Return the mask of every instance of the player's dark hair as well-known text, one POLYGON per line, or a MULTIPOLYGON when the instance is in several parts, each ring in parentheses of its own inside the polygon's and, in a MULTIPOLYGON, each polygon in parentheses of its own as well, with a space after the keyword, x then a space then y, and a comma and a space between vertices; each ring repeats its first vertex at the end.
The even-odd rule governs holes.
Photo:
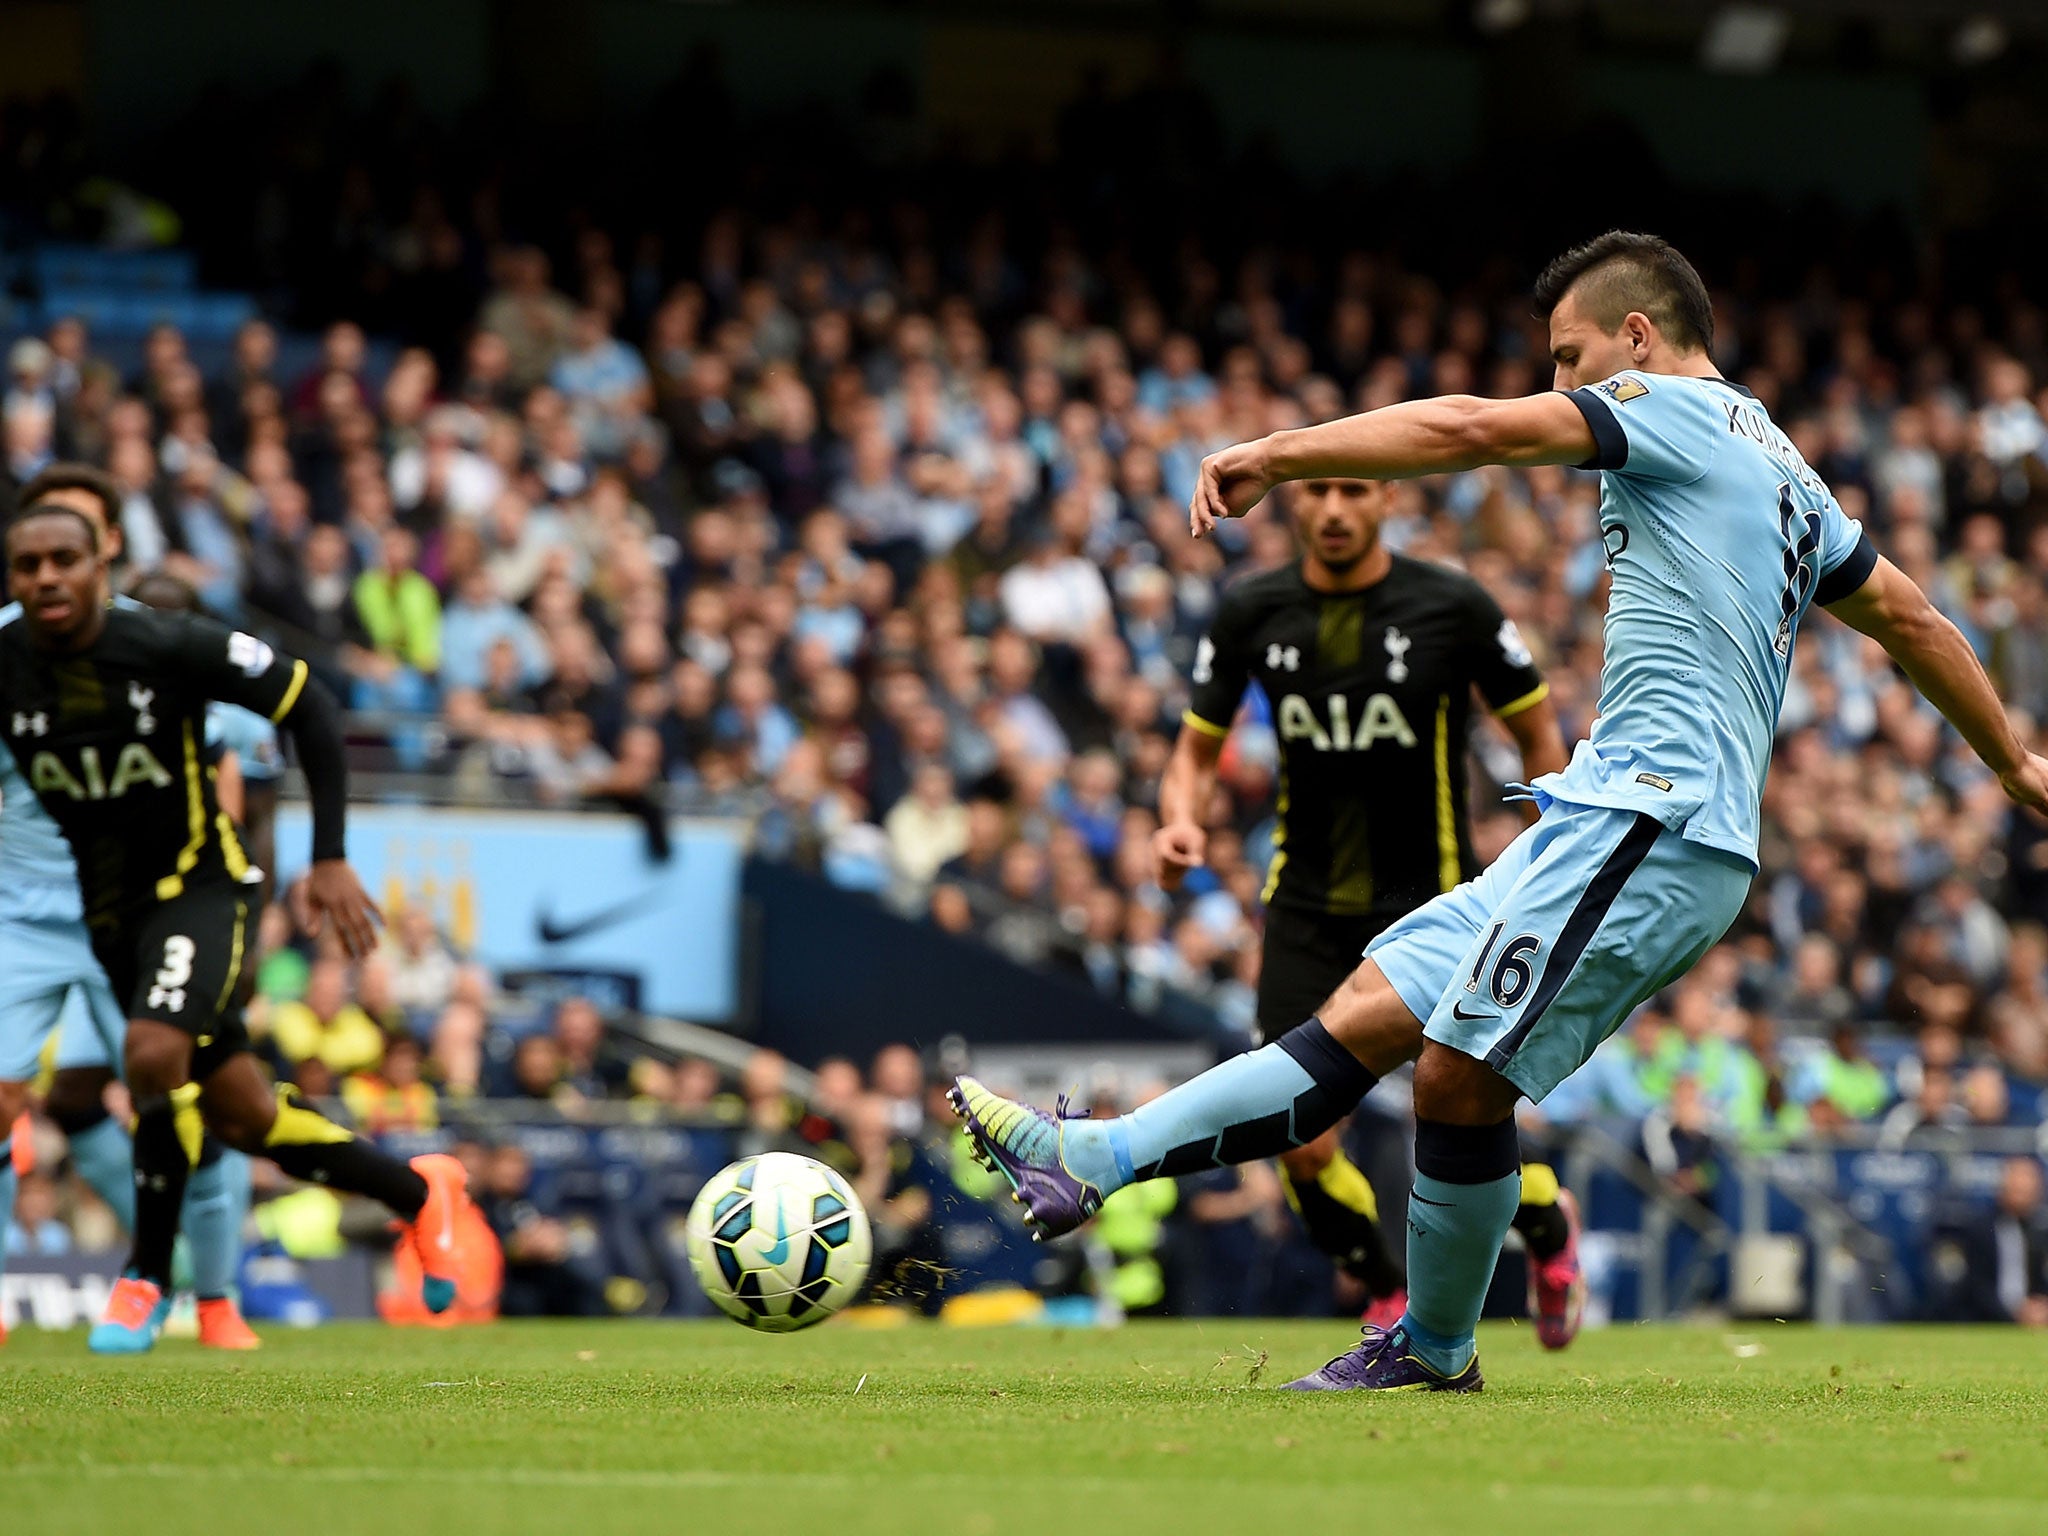
POLYGON ((190 583, 177 576, 160 570, 147 573, 134 583, 128 595, 152 608, 176 612, 201 613, 204 609, 198 592, 190 583))
POLYGON ((116 483, 105 471, 84 463, 60 461, 50 464, 22 486, 16 504, 25 508, 42 500, 51 492, 73 490, 85 491, 100 500, 106 525, 110 529, 120 528, 123 499, 116 483))
POLYGON ((1611 335, 1631 311, 1645 314, 1680 349, 1711 351, 1714 331, 1712 304, 1706 286, 1691 263, 1664 239, 1644 233, 1614 230, 1564 252, 1546 267, 1535 283, 1534 300, 1538 315, 1547 319, 1568 292, 1575 292, 1588 315, 1611 335))
POLYGON ((46 516, 59 516, 73 519, 86 530, 91 548, 96 555, 101 551, 101 534, 90 518, 73 505, 56 502, 24 502, 7 521, 4 535, 10 538, 15 529, 31 519, 46 516))

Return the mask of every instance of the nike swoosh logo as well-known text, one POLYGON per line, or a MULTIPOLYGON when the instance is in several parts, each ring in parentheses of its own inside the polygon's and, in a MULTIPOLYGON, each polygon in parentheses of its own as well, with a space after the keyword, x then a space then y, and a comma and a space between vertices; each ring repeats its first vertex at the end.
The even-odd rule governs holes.
POLYGON ((1486 1020, 1497 1020, 1498 1016, 1484 1013, 1466 1013, 1459 1005, 1454 1002, 1453 1011, 1454 1018, 1465 1021, 1486 1020))
POLYGON ((549 945, 565 943, 615 925, 640 913, 645 909, 648 893, 637 896, 568 922, 558 921, 551 910, 544 909, 536 916, 536 930, 542 942, 549 945))
POLYGON ((781 1202, 778 1197, 775 1201, 775 1240, 764 1252, 765 1261, 772 1265, 779 1265, 787 1258, 790 1248, 786 1232, 786 1225, 781 1202))

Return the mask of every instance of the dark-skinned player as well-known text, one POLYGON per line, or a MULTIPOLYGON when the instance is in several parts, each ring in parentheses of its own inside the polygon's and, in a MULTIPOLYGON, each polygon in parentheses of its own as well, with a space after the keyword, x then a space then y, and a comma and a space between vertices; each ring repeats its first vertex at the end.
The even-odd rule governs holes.
POLYGON ((257 711, 293 734, 309 787, 314 854, 305 885, 304 916, 316 936, 329 926, 352 958, 373 948, 380 915, 344 856, 346 776, 338 707, 299 661, 278 655, 262 641, 199 617, 110 606, 105 552, 92 521, 74 508, 45 502, 17 511, 5 530, 8 585, 23 618, 0 633, 0 734, 76 856, 87 931, 117 999, 127 1006, 125 1074, 135 1106, 136 1218, 130 1260, 89 1343, 101 1353, 140 1353, 154 1346, 157 1308, 168 1285, 181 1196, 206 1131, 234 1149, 272 1159, 288 1176, 381 1200, 399 1217, 423 1264, 428 1309, 442 1312, 454 1299, 455 1232, 467 1197, 460 1163, 441 1155, 400 1163, 271 1085, 250 1050, 241 1016, 258 914, 256 873, 219 801, 203 754, 207 703, 217 699, 257 711))
MULTIPOLYGON (((1276 1039, 1319 1009, 1354 970, 1367 944, 1395 920, 1479 872, 1469 827, 1465 741, 1475 695, 1501 722, 1518 746, 1526 780, 1563 768, 1567 758, 1548 690, 1514 627, 1478 582, 1449 569, 1393 554, 1379 536, 1393 498, 1388 482, 1319 478, 1294 485, 1287 502, 1302 558, 1231 586, 1197 655, 1192 700, 1161 788, 1155 863, 1161 886, 1175 890, 1206 855, 1205 816, 1213 798, 1221 753, 1247 683, 1258 682, 1269 702, 1281 753, 1276 848, 1267 883, 1257 1017, 1263 1039, 1276 1039)), ((1382 1230, 1372 1183, 1343 1150, 1339 1126, 1280 1157, 1287 1196, 1315 1245, 1368 1289, 1371 1321, 1397 1318, 1406 1300, 1402 1271, 1382 1230)), ((1573 1205, 1547 1165, 1526 1167, 1518 1226, 1530 1254, 1530 1310, 1545 1345, 1562 1348, 1576 1332, 1581 1306, 1573 1205)))

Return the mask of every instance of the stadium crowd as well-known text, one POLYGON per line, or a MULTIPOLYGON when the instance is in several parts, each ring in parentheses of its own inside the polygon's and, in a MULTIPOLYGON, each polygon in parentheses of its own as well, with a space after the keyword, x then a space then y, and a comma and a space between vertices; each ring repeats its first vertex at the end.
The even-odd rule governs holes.
MULTIPOLYGON (((216 367, 162 326, 123 372, 76 317, 58 316, 8 350, 1 493, 58 457, 104 465, 121 492, 129 571, 177 571, 224 617, 276 626, 389 741, 401 767, 558 803, 677 804, 758 814, 763 845, 1029 963, 1066 966, 1141 1008, 1172 988, 1249 1027, 1275 756, 1263 699, 1247 698, 1225 759, 1207 868, 1171 897, 1154 883, 1149 834, 1195 646, 1225 584, 1293 557, 1284 496, 1200 545, 1186 537, 1185 499, 1201 456, 1233 440, 1420 395, 1544 389, 1547 343, 1512 269, 1439 264, 1386 243, 1166 243, 1146 262, 1058 211, 1027 226, 998 202, 933 220, 899 204, 879 221, 856 196, 770 215, 708 208, 687 245, 592 221, 546 226, 506 218, 487 185, 402 176, 365 185, 317 272, 330 321, 310 369, 285 372, 273 324, 251 320, 216 367)), ((1872 645, 1819 619, 1802 634, 1767 799, 1763 867, 1745 918, 1697 973, 1640 1014, 1542 1117, 1627 1116, 1675 1185, 1695 1181, 1716 1137, 1767 1145, 1867 1123, 1904 1145, 1953 1125, 2037 1125, 2048 1080, 2048 830, 2021 816, 1872 645)), ((1984 303, 1939 303, 1901 275, 1818 268, 1788 284, 1713 263, 1720 368, 1756 392, 1875 540, 1964 628, 2021 718, 2048 720, 2048 314, 2013 281, 1984 303)), ((269 913, 255 1021, 282 1069, 310 1090, 340 1092, 367 1125, 424 1126, 447 1097, 634 1098, 699 1109, 746 1085, 608 1055, 595 1012, 571 1007, 494 1056, 490 985, 419 918, 400 921, 384 954, 354 969, 304 943, 281 906, 269 913)), ((1535 648, 1571 741, 1597 708, 1604 572, 1593 474, 1489 470, 1400 486, 1385 537, 1404 553, 1463 566, 1484 582, 1535 648)), ((1475 738, 1480 852, 1490 858, 1521 825, 1499 796, 1514 755, 1488 727, 1475 738)), ((1065 164, 1108 134, 1082 102, 1062 126, 1065 164)), ((1201 104, 1160 86, 1142 113, 1199 128, 1201 104)))

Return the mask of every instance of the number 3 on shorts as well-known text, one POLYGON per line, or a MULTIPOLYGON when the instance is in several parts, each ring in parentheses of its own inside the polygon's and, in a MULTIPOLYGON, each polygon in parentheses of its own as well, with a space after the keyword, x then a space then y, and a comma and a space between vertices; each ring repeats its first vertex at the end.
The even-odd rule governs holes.
POLYGON ((149 1006, 174 1013, 182 1011, 186 998, 185 988, 191 978, 196 946, 191 938, 183 935, 173 935, 165 939, 163 961, 156 975, 147 1000, 149 1006))
MULTIPOLYGON (((1512 940, 1500 953, 1487 984, 1494 1002, 1504 1008, 1513 1008, 1526 996, 1533 978, 1532 959, 1542 942, 1537 935, 1523 934, 1512 940)), ((1490 929, 1465 985, 1466 992, 1477 993, 1482 976, 1505 927, 1504 923, 1496 922, 1490 929)))

